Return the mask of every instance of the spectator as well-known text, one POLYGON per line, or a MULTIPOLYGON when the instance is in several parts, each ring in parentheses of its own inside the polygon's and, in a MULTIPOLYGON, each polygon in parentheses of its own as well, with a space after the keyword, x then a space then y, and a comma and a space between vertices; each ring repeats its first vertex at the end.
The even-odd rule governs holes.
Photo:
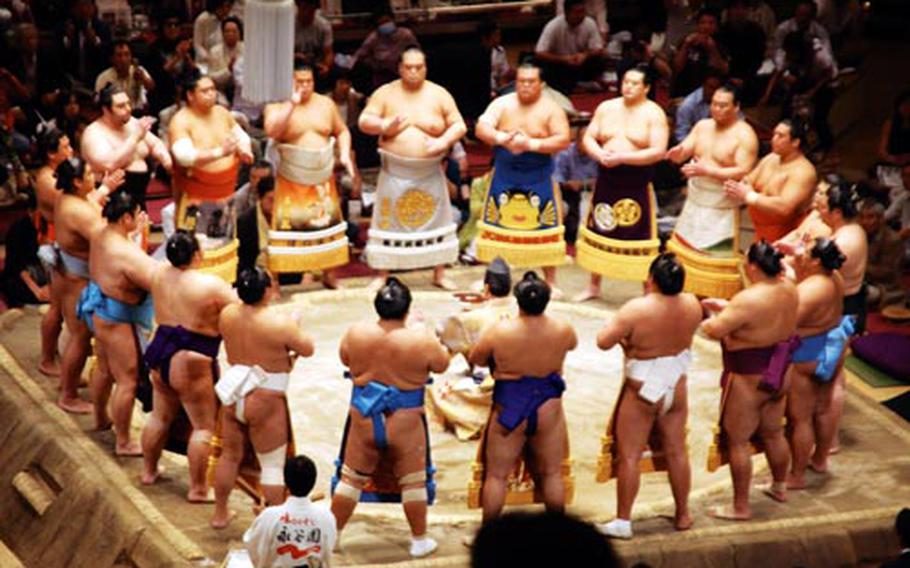
POLYGON ((725 75, 716 69, 709 69, 701 86, 685 97, 677 109, 674 130, 674 137, 677 143, 682 142, 698 121, 710 117, 711 100, 715 91, 725 82, 725 75))
POLYGON ((600 77, 605 67, 605 57, 603 40, 594 20, 587 16, 583 0, 565 0, 565 15, 558 15, 548 22, 541 33, 535 48, 535 55, 542 67, 548 85, 569 95, 579 81, 589 81, 600 77))
POLYGON ((330 22, 317 13, 320 6, 320 0, 297 0, 297 16, 295 34, 295 61, 304 62, 314 69, 318 91, 328 86, 329 74, 332 69, 334 57, 333 44, 333 32, 330 22))
POLYGON ((865 277, 868 287, 868 302, 870 307, 887 305, 904 297, 904 291, 901 286, 901 264, 895 260, 902 257, 904 248, 900 235, 885 224, 885 209, 881 202, 869 197, 861 203, 859 214, 859 223, 867 233, 868 249, 865 277))
POLYGON ((895 101, 893 114, 883 125, 878 151, 880 159, 890 165, 903 166, 910 163, 910 89, 900 94, 895 101))
POLYGON ((906 568, 910 567, 910 508, 905 507, 898 512, 895 521, 895 530, 898 536, 901 549, 900 556, 894 560, 882 564, 880 568, 906 568))
POLYGON ((514 80, 514 71, 510 65, 504 48, 501 44, 501 31, 499 25, 490 19, 479 24, 477 31, 483 46, 490 51, 491 76, 490 80, 492 97, 498 96, 499 90, 514 80))
POLYGON ((231 199, 234 205, 237 217, 241 217, 245 212, 255 206, 260 182, 264 179, 273 175, 273 168, 270 162, 263 160, 258 160, 251 165, 249 172, 248 182, 237 188, 231 199))
POLYGON ((753 104, 760 96, 757 74, 764 60, 766 37, 760 26, 748 19, 748 5, 746 0, 732 0, 726 12, 727 17, 718 34, 718 41, 727 49, 729 56, 729 77, 742 84, 743 96, 747 105, 753 104))
POLYGON ((649 28, 641 27, 634 32, 631 40, 622 43, 622 57, 616 68, 617 77, 623 77, 628 70, 642 66, 646 66, 651 76, 655 78, 652 87, 648 92, 648 98, 666 108, 670 98, 670 84, 673 74, 672 68, 666 59, 653 50, 648 40, 649 28))
POLYGON ((899 222, 901 239, 910 239, 910 164, 906 164, 901 169, 901 179, 903 188, 891 192, 891 202, 885 214, 886 219, 890 222, 899 222))
MULTIPOLYGON (((609 27, 607 20, 607 9, 606 0, 584 0, 585 11, 587 16, 593 19, 597 26, 599 32, 605 42, 608 35, 609 27)), ((563 15, 565 10, 564 0, 557 0, 556 5, 556 11, 557 15, 563 15)))
MULTIPOLYGON (((196 18, 193 28, 193 44, 196 60, 201 65, 209 61, 211 48, 223 42, 221 27, 221 22, 230 15, 234 0, 206 0, 206 9, 196 18)), ((208 69, 203 69, 203 73, 207 73, 208 69)))
POLYGON ((673 97, 684 96, 696 89, 702 83, 709 68, 713 67, 721 70, 726 74, 729 70, 729 58, 725 46, 721 46, 717 38, 719 23, 719 14, 711 8, 702 8, 698 13, 696 19, 696 30, 683 39, 673 59, 674 78, 671 93, 673 97))
POLYGON ((332 554, 336 539, 336 521, 331 512, 322 504, 313 505, 308 496, 316 482, 317 472, 315 464, 308 456, 300 455, 286 460, 284 468, 285 483, 290 494, 284 504, 269 507, 262 511, 244 535, 243 539, 255 567, 290 566, 330 566, 332 554))
POLYGON ((270 175, 259 180, 256 190, 257 200, 255 207, 251 207, 237 219, 237 236, 239 241, 238 260, 238 274, 244 270, 256 267, 267 269, 268 232, 271 225, 274 203, 275 178, 270 175))
POLYGON ((176 12, 167 12, 162 15, 158 38, 150 47, 144 61, 156 85, 156 89, 149 94, 150 104, 150 114, 156 115, 175 100, 180 77, 196 69, 196 65, 193 58, 193 45, 192 40, 188 35, 184 36, 182 27, 183 22, 176 12))
MULTIPOLYGON (((38 258, 38 234, 31 217, 37 206, 34 191, 26 191, 29 215, 18 219, 9 229, 5 237, 6 253, 2 275, 2 288, 8 307, 19 307, 25 304, 45 303, 50 301, 49 275, 38 258)), ((6 185, 9 175, 5 168, 0 168, 0 185, 6 185)))
POLYGON ((566 242, 573 245, 576 241, 579 224, 586 216, 586 207, 590 201, 590 195, 594 187, 598 173, 598 163, 582 151, 581 141, 586 130, 586 126, 578 128, 575 140, 567 148, 556 155, 555 160, 554 180, 559 183, 563 200, 566 204, 564 223, 566 242))
POLYGON ((373 15, 374 30, 369 34, 354 55, 355 62, 364 64, 371 72, 371 85, 373 90, 384 84, 398 79, 398 66, 401 54, 410 46, 419 46, 418 40, 411 30, 395 24, 391 9, 386 5, 375 11, 373 15))
MULTIPOLYGON (((772 57, 776 48, 775 41, 777 25, 776 17, 774 11, 767 3, 762 0, 746 0, 747 13, 746 18, 760 27, 765 37, 765 57, 772 57)), ((724 17, 726 21, 726 13, 724 17)))
POLYGON ((123 90, 128 96, 134 113, 143 114, 148 110, 148 92, 155 88, 154 80, 146 69, 133 59, 132 52, 129 42, 125 40, 119 40, 114 43, 113 54, 111 58, 112 66, 98 75, 95 82, 95 92, 99 93, 106 85, 111 84, 123 90))
POLYGON ((813 0, 800 0, 796 6, 794 16, 779 25, 775 33, 775 46, 776 50, 774 58, 775 67, 779 70, 784 68, 786 56, 784 42, 787 36, 793 33, 798 32, 808 39, 813 50, 823 52, 824 56, 834 62, 834 56, 828 32, 816 19, 817 8, 813 0))
POLYGON ((82 98, 77 92, 73 91, 63 90, 58 94, 54 111, 53 125, 62 132, 67 135, 74 147, 80 147, 81 135, 88 123, 83 116, 82 109, 82 98))
POLYGON ((244 76, 244 58, 242 53, 236 60, 233 66, 233 97, 231 108, 235 117, 242 122, 247 130, 249 125, 258 124, 261 117, 264 105, 260 103, 256 103, 244 98, 243 94, 244 76))
POLYGON ((837 49, 843 42, 857 23, 861 4, 856 0, 814 0, 817 12, 817 21, 825 27, 831 38, 833 48, 837 49))
POLYGON ((209 75, 215 83, 217 88, 223 93, 230 93, 229 98, 233 95, 233 72, 236 61, 243 56, 243 24, 239 19, 233 16, 229 16, 222 21, 222 34, 223 42, 212 47, 208 63, 209 75))
POLYGON ((50 53, 39 49, 40 45, 39 29, 32 23, 22 23, 17 26, 15 36, 15 50, 11 52, 7 67, 14 74, 27 91, 29 98, 36 100, 39 93, 43 93, 61 87, 59 64, 50 53))
POLYGON ((70 16, 63 22, 58 30, 59 47, 62 60, 64 73, 68 74, 83 85, 90 86, 95 78, 103 68, 104 62, 109 60, 111 41, 111 34, 108 26, 97 17, 94 0, 75 0, 71 5, 70 16))

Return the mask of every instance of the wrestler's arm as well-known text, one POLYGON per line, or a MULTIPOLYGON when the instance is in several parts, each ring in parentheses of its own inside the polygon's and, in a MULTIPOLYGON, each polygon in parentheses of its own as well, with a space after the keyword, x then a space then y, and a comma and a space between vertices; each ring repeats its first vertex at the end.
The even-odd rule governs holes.
POLYGON ((285 343, 288 349, 293 352, 302 357, 311 357, 314 353, 314 344, 312 338, 300 328, 297 322, 290 320, 286 325, 286 336, 285 343))
POLYGON ((107 223, 100 214, 100 210, 88 202, 73 202, 78 204, 78 206, 69 208, 67 212, 71 220, 71 227, 80 236, 87 241, 91 241, 92 237, 98 233, 107 223))
POLYGON ((594 159, 599 161, 602 148, 598 140, 601 134, 601 128, 602 116, 605 112, 603 102, 597 108, 588 126, 582 139, 582 148, 584 152, 594 159))
POLYGON ((797 327, 802 327, 816 314, 818 310, 824 307, 825 301, 825 287, 819 283, 809 281, 800 283, 797 287, 798 296, 797 319, 797 327))
POLYGON ((93 167, 106 171, 124 168, 130 164, 135 154, 137 144, 143 139, 148 131, 140 126, 134 129, 123 143, 112 146, 108 145, 96 128, 89 127, 84 131, 81 143, 81 154, 93 167))
POLYGON ((349 341, 350 343, 349 336, 352 330, 348 330, 341 339, 339 347, 339 357, 342 363, 345 367, 349 367, 349 352, 350 350, 349 341))
POLYGON ((751 318, 748 303, 744 298, 743 294, 741 293, 732 299, 720 313, 705 320, 700 326, 703 332, 709 337, 715 340, 721 340, 746 325, 751 318))
POLYGON ((551 103, 551 110, 548 122, 548 127, 550 135, 544 138, 530 138, 529 145, 529 150, 533 152, 538 152, 546 154, 555 154, 564 150, 571 144, 571 139, 569 123, 565 111, 552 101, 547 101, 551 103))
POLYGON ((151 132, 148 132, 145 137, 145 141, 149 147, 151 155, 168 171, 171 171, 173 165, 171 155, 163 141, 151 132))
POLYGON ((190 130, 185 118, 178 112, 169 123, 168 138, 171 142, 171 151, 176 162, 182 166, 187 168, 195 166, 201 166, 219 159, 225 155, 224 145, 201 150, 196 148, 190 134, 190 130))
POLYGON ((696 123, 684 140, 672 148, 669 149, 666 155, 667 158, 677 164, 680 164, 690 159, 694 153, 695 143, 698 133, 705 121, 703 120, 696 123))
POLYGON ((567 351, 571 351, 575 349, 578 345, 578 339, 576 331, 574 327, 569 323, 565 322, 567 345, 567 351))
POLYGON ((43 218, 52 221, 54 217, 54 212, 57 200, 62 193, 62 191, 55 188, 55 179, 53 175, 49 174, 39 176, 36 182, 36 196, 38 205, 38 209, 43 218))
POLYGON ((293 113, 294 105, 291 101, 285 101, 266 105, 263 113, 264 119, 264 129, 267 137, 277 140, 281 139, 290 122, 290 119, 293 113))
POLYGON ((469 363, 476 366, 488 366, 493 354, 493 346, 494 345, 498 324, 488 328, 482 333, 480 338, 471 349, 467 358, 469 363))
POLYGON ((798 207, 809 199, 816 183, 815 169, 811 166, 792 173, 787 179, 782 188, 780 195, 773 196, 751 192, 746 200, 751 206, 763 211, 785 216, 792 214, 798 207))
POLYGON ((624 305, 617 313, 598 333, 596 339, 596 344, 599 349, 604 350, 608 350, 620 343, 632 334, 634 317, 629 313, 633 311, 628 305, 624 305))
POLYGON ((704 171, 704 175, 723 181, 731 179, 734 180, 740 180, 751 170, 755 162, 758 151, 758 140, 752 127, 745 124, 747 132, 740 138, 740 142, 734 155, 734 166, 724 167, 705 164, 699 164, 704 171))
POLYGON ((643 149, 625 153, 622 154, 621 160, 624 164, 641 166, 653 164, 663 159, 666 153, 669 136, 669 129, 665 114, 659 107, 656 108, 652 107, 653 115, 651 119, 650 138, 648 147, 643 149))
POLYGON ((426 349, 428 349, 431 355, 429 359, 429 371, 437 373, 442 373, 448 368, 450 361, 450 355, 448 351, 431 331, 426 334, 426 349))
POLYGON ((129 257, 124 264, 125 266, 124 273, 129 281, 134 285, 146 291, 151 291, 152 277, 159 263, 137 246, 124 247, 128 250, 129 257))
POLYGON ((503 145, 510 138, 510 133, 498 130, 498 129, 506 102, 505 95, 492 101, 478 119, 475 128, 475 134, 478 139, 491 146, 503 145))
POLYGON ((363 133, 378 136, 383 134, 384 128, 386 122, 384 118, 385 97, 387 92, 387 85, 376 90, 368 100, 366 106, 361 113, 358 120, 358 126, 363 133))
POLYGON ((230 111, 222 107, 219 107, 222 113, 226 118, 231 130, 231 134, 236 141, 237 148, 237 152, 245 163, 251 163, 253 159, 252 144, 251 138, 243 128, 239 125, 230 111))
POLYGON ((467 133, 467 127, 454 99, 449 93, 440 87, 440 91, 442 91, 442 109, 443 117, 447 126, 446 131, 439 137, 441 142, 445 144, 446 148, 450 147, 467 133))

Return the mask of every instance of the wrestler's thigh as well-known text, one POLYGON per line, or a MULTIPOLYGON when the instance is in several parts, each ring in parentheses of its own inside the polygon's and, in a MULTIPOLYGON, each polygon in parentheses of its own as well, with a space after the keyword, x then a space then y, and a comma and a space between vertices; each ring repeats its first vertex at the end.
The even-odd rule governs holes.
POLYGON ((676 449, 684 450, 686 443, 686 427, 688 415, 688 399, 687 378, 684 374, 677 383, 674 392, 674 398, 673 403, 666 414, 657 416, 657 427, 665 450, 676 449))
POLYGON ((386 427, 389 444, 389 451, 393 461, 393 469, 397 478, 407 474, 426 470, 426 461, 427 441, 423 418, 422 408, 415 409, 403 409, 395 411, 387 417, 386 427))
POLYGON ((634 388, 627 383, 622 388, 616 414, 616 421, 614 425, 614 442, 620 457, 635 457, 639 456, 647 442, 657 411, 655 406, 641 399, 634 388))
POLYGON ((153 414, 167 424, 174 420, 180 408, 180 401, 179 397, 175 391, 163 382, 157 371, 151 371, 150 375, 153 391, 153 414))
POLYGON ((374 442, 372 420, 363 417, 356 409, 350 408, 350 426, 348 432, 343 459, 345 464, 356 471, 365 474, 373 474, 379 459, 379 452, 374 442))
POLYGON ((132 325, 108 322, 99 317, 93 317, 96 338, 103 344, 107 362, 115 380, 119 382, 136 382, 138 377, 138 355, 132 325))
POLYGON ((761 436, 766 437, 776 435, 784 430, 784 418, 786 411, 787 397, 782 394, 776 397, 764 392, 760 392, 760 396, 765 397, 766 401, 761 407, 760 412, 760 424, 759 429, 761 436))
POLYGON ((537 471, 541 474, 556 472, 560 470, 563 460, 568 456, 568 436, 565 417, 561 398, 547 400, 538 410, 538 427, 534 435, 527 439, 533 453, 537 471))
POLYGON ((499 409, 494 406, 485 435, 485 466, 488 474, 498 477, 507 477, 513 470, 524 448, 527 438, 525 434, 526 420, 509 433, 498 421, 499 409))
POLYGON ((745 443, 758 429, 760 422, 760 410, 763 400, 762 394, 757 388, 760 377, 731 374, 729 378, 731 390, 727 397, 722 423, 723 428, 731 442, 745 443))
POLYGON ((254 391, 247 396, 245 402, 245 413, 251 442, 256 452, 261 453, 268 452, 288 443, 289 433, 288 417, 285 397, 278 394, 270 394, 254 391))
POLYGON ((810 418, 816 405, 816 389, 811 376, 814 371, 815 363, 807 362, 792 365, 789 372, 790 378, 790 388, 787 398, 787 414, 797 420, 806 420, 810 418))
POLYGON ((67 327, 74 336, 79 335, 86 335, 90 333, 85 322, 77 317, 76 312, 76 307, 84 285, 59 275, 58 280, 61 280, 60 289, 60 303, 65 323, 67 327))
POLYGON ((244 426, 237 421, 236 416, 236 405, 230 405, 221 407, 221 425, 220 434, 222 446, 222 457, 227 457, 233 461, 240 462, 243 460, 245 447, 244 440, 245 431, 244 426))
POLYGON ((209 430, 214 427, 216 408, 215 397, 211 367, 211 359, 203 355, 188 351, 180 351, 171 358, 170 375, 170 384, 179 396, 194 429, 204 429, 209 430))

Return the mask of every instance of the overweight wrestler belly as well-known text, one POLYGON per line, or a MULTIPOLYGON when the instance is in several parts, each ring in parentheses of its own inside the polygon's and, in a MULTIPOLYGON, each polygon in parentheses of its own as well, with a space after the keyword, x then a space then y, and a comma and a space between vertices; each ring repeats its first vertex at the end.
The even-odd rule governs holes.
POLYGON ((382 149, 400 156, 416 158, 441 157, 441 155, 427 152, 426 144, 428 137, 437 137, 442 135, 446 129, 444 122, 440 119, 436 121, 425 119, 415 124, 415 118, 410 118, 411 124, 393 138, 380 138, 380 145, 382 149))
POLYGON ((299 134, 288 136, 284 143, 300 147, 307 150, 321 150, 328 144, 331 136, 331 132, 327 130, 323 131, 318 129, 309 129, 299 134))

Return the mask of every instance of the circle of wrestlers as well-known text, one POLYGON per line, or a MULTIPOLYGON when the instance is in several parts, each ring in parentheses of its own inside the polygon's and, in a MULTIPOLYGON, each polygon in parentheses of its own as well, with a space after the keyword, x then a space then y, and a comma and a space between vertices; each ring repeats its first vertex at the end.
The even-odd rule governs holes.
MULTIPOLYGON (((623 387, 607 426, 597 471, 599 481, 617 478, 617 515, 599 528, 611 537, 632 538, 631 514, 642 471, 667 470, 676 509, 673 526, 684 531, 695 522, 688 506, 690 467, 687 451, 687 374, 696 332, 722 346, 720 419, 710 448, 709 470, 730 464, 733 503, 709 510, 718 519, 749 520, 752 453, 765 452, 772 480, 762 491, 778 502, 805 485, 806 469, 824 472, 835 446, 846 393, 842 360, 851 337, 863 327, 865 234, 857 222, 856 195, 846 184, 816 189, 816 171, 804 155, 805 129, 787 120, 774 128, 770 153, 758 162, 758 136, 741 117, 736 87, 720 86, 711 99, 711 114, 671 149, 665 113, 647 97, 652 81, 647 69, 631 68, 622 78, 621 95, 598 106, 581 144, 600 166, 591 208, 579 232, 577 262, 592 274, 581 299, 599 296, 602 276, 643 282, 644 293, 621 307, 592 340, 603 351, 619 346, 624 353, 623 387), (657 237, 654 165, 665 158, 680 164, 688 182, 686 203, 668 243, 657 237), (745 228, 755 232, 754 243, 741 243, 745 228)), ((142 484, 154 484, 173 424, 185 420, 190 502, 206 502, 208 464, 217 423, 221 450, 214 473, 215 505, 210 525, 220 529, 232 522, 227 497, 242 480, 271 505, 285 501, 283 467, 293 441, 286 392, 295 358, 312 356, 315 346, 294 314, 276 306, 278 273, 331 270, 349 262, 347 237, 332 173, 336 166, 352 171, 351 136, 330 99, 314 92, 313 70, 295 69, 292 100, 266 106, 265 129, 280 153, 271 223, 267 230, 269 268, 237 271, 232 201, 239 166, 253 161, 250 139, 226 110, 215 104, 215 84, 205 75, 190 76, 184 86, 185 103, 169 126, 169 146, 151 133, 152 119, 132 117, 128 95, 112 86, 101 93, 103 115, 86 130, 80 159, 60 133, 47 143, 39 193, 55 196, 53 218, 59 259, 53 293, 71 337, 62 356, 59 406, 72 413, 93 413, 98 429, 114 427, 116 455, 143 457, 142 484), (173 232, 165 243, 166 263, 146 254, 147 219, 143 197, 152 159, 171 172, 176 203, 173 232), (131 417, 145 367, 151 372, 151 410, 139 441, 130 437, 131 417), (96 360, 88 404, 77 396, 79 378, 93 347, 96 360), (217 359, 223 341, 229 366, 221 372, 217 359), (250 460, 259 467, 255 482, 245 481, 250 460)), ((492 395, 468 497, 472 506, 482 508, 484 522, 497 517, 506 504, 542 502, 548 510, 562 511, 574 493, 566 416, 561 401, 565 358, 580 342, 571 324, 547 314, 548 302, 562 295, 555 285, 556 267, 566 260, 561 198, 551 157, 571 143, 566 113, 544 94, 540 69, 530 62, 517 69, 516 91, 493 100, 476 125, 476 137, 494 148, 494 167, 478 224, 477 257, 488 264, 480 306, 432 330, 410 319, 411 293, 390 271, 433 268, 433 284, 451 290, 444 268, 458 258, 456 231, 440 160, 467 130, 451 94, 427 79, 424 53, 411 47, 400 57, 399 79, 378 89, 359 118, 362 131, 378 137, 381 168, 366 250, 367 264, 380 272, 371 315, 345 332, 338 352, 352 382, 351 401, 332 487, 331 508, 341 531, 361 501, 401 502, 412 533, 411 556, 427 556, 438 546, 427 532, 427 508, 436 493, 424 404, 428 375, 445 371, 452 355, 462 353, 473 368, 488 368, 492 395), (511 270, 543 266, 542 277, 530 269, 512 286, 511 270)))

